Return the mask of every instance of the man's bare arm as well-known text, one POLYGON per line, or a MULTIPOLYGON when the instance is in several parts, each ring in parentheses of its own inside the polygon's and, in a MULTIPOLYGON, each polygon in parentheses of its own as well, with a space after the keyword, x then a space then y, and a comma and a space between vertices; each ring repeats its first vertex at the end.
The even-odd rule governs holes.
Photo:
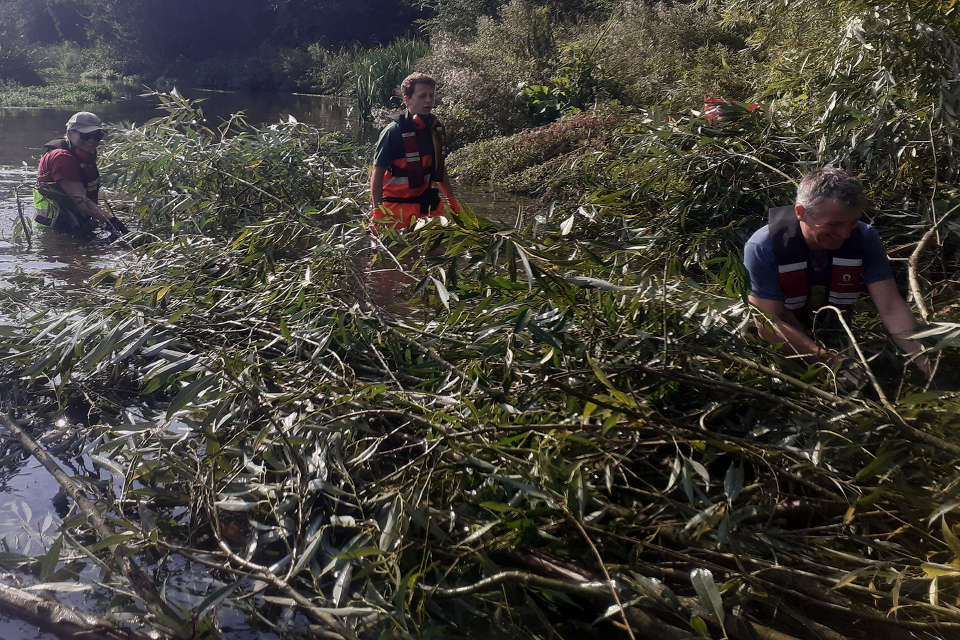
POLYGON ((109 222, 112 216, 101 208, 94 202, 88 198, 85 188, 81 182, 69 181, 62 180, 57 182, 62 190, 76 202, 79 209, 95 219, 105 222, 109 222))
POLYGON ((460 210, 458 201, 454 195, 452 189, 448 176, 445 176, 443 180, 437 182, 438 186, 445 196, 449 205, 455 212, 459 213, 460 210))
POLYGON ((888 279, 870 284, 867 287, 885 327, 901 350, 910 356, 918 356, 912 360, 920 370, 929 378, 931 371, 930 365, 925 355, 918 355, 921 351, 921 345, 910 337, 916 330, 916 323, 912 312, 897 288, 894 279, 888 279))
POLYGON ((749 296, 749 302, 769 316, 766 323, 756 320, 760 337, 770 343, 783 343, 791 350, 802 357, 808 364, 824 359, 831 366, 841 361, 844 357, 821 346, 811 338, 790 310, 786 309, 782 301, 765 299, 749 296))
POLYGON ((383 194, 384 178, 386 171, 386 167, 373 166, 371 170, 371 181, 370 185, 371 193, 371 199, 374 210, 379 208, 383 202, 383 194))

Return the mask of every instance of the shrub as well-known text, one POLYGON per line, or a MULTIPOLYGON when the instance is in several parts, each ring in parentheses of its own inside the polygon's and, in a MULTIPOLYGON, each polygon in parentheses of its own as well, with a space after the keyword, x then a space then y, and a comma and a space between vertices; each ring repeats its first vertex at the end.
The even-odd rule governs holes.
POLYGON ((262 45, 256 55, 243 57, 233 56, 217 56, 189 66, 192 70, 187 77, 192 85, 205 88, 227 90, 250 90, 263 91, 290 90, 298 88, 294 70, 299 61, 289 50, 273 48, 267 45, 262 45))
POLYGON ((45 86, 36 86, 26 87, 15 84, 0 84, 0 106, 35 107, 54 105, 75 105, 110 102, 113 98, 113 93, 110 88, 104 85, 84 83, 68 83, 45 86))
POLYGON ((73 43, 64 43, 42 49, 43 64, 51 71, 85 79, 105 79, 136 83, 142 79, 148 64, 139 51, 102 43, 87 47, 81 47, 73 43))
POLYGON ((653 6, 632 2, 623 4, 623 12, 606 24, 589 23, 577 26, 571 36, 572 41, 582 48, 596 46, 596 50, 590 57, 590 61, 605 72, 608 78, 622 89, 621 97, 625 103, 637 105, 669 103, 679 110, 686 110, 701 104, 704 95, 714 95, 745 100, 760 89, 754 51, 746 46, 750 31, 745 27, 724 27, 721 13, 714 9, 682 4, 653 6))
POLYGON ((325 47, 320 43, 314 43, 308 47, 308 53, 311 61, 310 66, 305 75, 304 82, 308 84, 311 91, 336 95, 349 95, 354 90, 350 82, 351 74, 363 52, 359 45, 355 43, 348 47, 342 47, 335 51, 325 47))
POLYGON ((580 158, 602 148, 608 135, 635 116, 625 115, 597 115, 591 111, 565 117, 549 125, 524 131, 515 135, 478 142, 451 155, 449 159, 449 167, 459 180, 471 183, 488 182, 515 192, 576 201, 585 190, 585 183, 595 182, 588 174, 578 170, 580 158))

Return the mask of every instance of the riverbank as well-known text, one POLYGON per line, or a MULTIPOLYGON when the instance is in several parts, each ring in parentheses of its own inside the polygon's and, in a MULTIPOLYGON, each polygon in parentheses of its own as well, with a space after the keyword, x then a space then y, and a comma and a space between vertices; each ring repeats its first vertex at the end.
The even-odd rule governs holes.
POLYGON ((951 384, 958 378, 960 236, 953 79, 960 74, 960 7, 920 3, 871 5, 731 2, 720 13, 708 4, 669 9, 631 5, 600 20, 561 25, 544 9, 514 2, 447 43, 436 40, 423 64, 449 92, 441 114, 450 132, 466 131, 449 163, 461 178, 541 197, 513 220, 491 221, 467 207, 406 233, 367 234, 367 159, 358 146, 302 120, 288 118, 226 136, 180 96, 165 96, 164 121, 114 128, 102 159, 106 185, 123 195, 120 215, 140 222, 142 245, 93 277, 82 291, 62 291, 43 279, 20 278, 4 303, 11 321, 0 333, 0 388, 18 419, 56 451, 59 419, 67 420, 76 446, 96 456, 97 471, 78 475, 113 532, 76 513, 51 518, 43 545, 6 558, 39 571, 21 578, 36 587, 45 579, 102 589, 105 616, 176 637, 234 635, 218 628, 220 606, 245 614, 246 629, 298 640, 318 634, 344 637, 785 638, 953 637, 960 624, 953 602, 960 559, 958 476, 960 395, 932 387, 903 360, 866 299, 849 319, 849 332, 817 334, 834 349, 856 346, 869 386, 847 394, 832 367, 805 364, 757 338, 741 255, 745 237, 765 223, 767 208, 793 202, 797 180, 813 166, 839 165, 861 175, 873 201, 868 216, 891 252, 898 280, 925 323, 918 338, 951 384), (148 577, 131 583, 121 577, 129 559, 148 577), (727 100, 705 102, 707 85, 727 100))

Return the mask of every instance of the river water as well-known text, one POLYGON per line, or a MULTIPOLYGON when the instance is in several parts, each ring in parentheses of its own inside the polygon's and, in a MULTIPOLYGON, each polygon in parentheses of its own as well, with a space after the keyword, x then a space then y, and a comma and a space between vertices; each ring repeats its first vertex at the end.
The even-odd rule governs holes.
MULTIPOLYGON (((83 243, 52 233, 37 232, 30 247, 23 237, 14 237, 14 225, 19 215, 32 216, 32 195, 29 188, 44 142, 63 136, 67 119, 78 110, 95 111, 105 123, 144 123, 166 113, 158 109, 157 97, 145 97, 137 87, 112 87, 119 98, 111 104, 45 108, 0 108, 0 295, 15 294, 18 278, 42 278, 49 287, 73 290, 82 289, 90 276, 115 263, 121 254, 120 250, 101 244, 83 243)), ((33 458, 23 457, 10 461, 6 456, 0 466, 0 554, 7 551, 36 555, 53 542, 63 507, 57 510, 59 485, 33 458)), ((373 145, 379 132, 372 124, 358 121, 353 115, 350 100, 310 95, 182 90, 186 98, 199 99, 208 125, 216 126, 232 114, 242 112, 251 124, 273 123, 290 116, 330 131, 344 131, 355 143, 373 145)), ((494 197, 492 192, 479 188, 457 188, 458 196, 485 216, 512 221, 520 204, 514 200, 494 197)), ((0 640, 55 639, 21 622, 0 616, 0 640)), ((276 638, 273 634, 244 629, 243 621, 236 620, 231 638, 276 638)), ((59 594, 59 600, 98 613, 94 601, 75 594, 59 594)), ((98 475, 102 472, 91 467, 67 469, 68 474, 98 475)), ((202 593, 205 582, 198 582, 195 590, 202 593)), ((6 445, 0 440, 0 453, 5 455, 6 445)), ((9 583, 4 576, 0 582, 9 583)))

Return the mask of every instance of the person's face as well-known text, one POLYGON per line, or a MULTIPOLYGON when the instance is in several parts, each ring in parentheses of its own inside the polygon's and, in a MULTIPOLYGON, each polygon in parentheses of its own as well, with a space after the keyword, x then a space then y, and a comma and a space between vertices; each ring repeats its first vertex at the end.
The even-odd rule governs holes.
POLYGON ((413 88, 413 96, 403 96, 403 98, 409 112, 414 115, 426 115, 430 113, 435 103, 435 88, 425 83, 416 83, 413 88))
POLYGON ((71 143, 77 148, 91 154, 95 153, 101 141, 97 139, 102 138, 104 132, 101 130, 81 135, 80 131, 72 130, 67 132, 67 136, 71 143))
POLYGON ((803 207, 798 205, 794 208, 800 223, 802 233, 811 251, 834 251, 839 249, 857 227, 862 214, 862 210, 850 207, 835 200, 831 199, 822 202, 818 205, 815 213, 808 211, 803 207))

